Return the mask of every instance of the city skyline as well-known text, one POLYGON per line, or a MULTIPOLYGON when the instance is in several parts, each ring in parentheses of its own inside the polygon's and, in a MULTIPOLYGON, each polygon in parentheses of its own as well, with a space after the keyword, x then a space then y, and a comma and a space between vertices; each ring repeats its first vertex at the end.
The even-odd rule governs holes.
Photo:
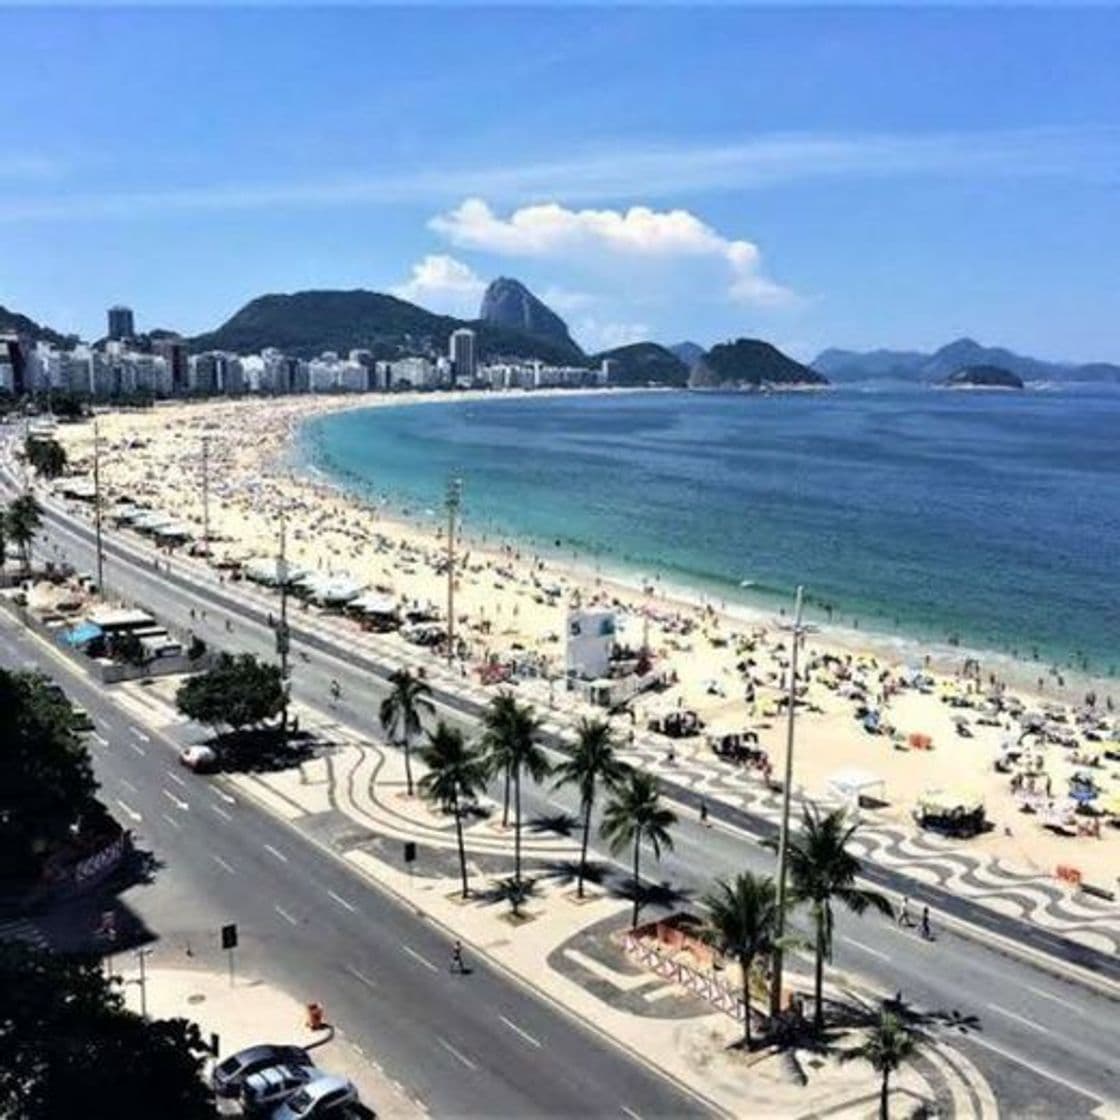
POLYGON ((25 48, 10 60, 14 109, 0 129, 0 253, 11 262, 0 303, 59 329, 98 338, 110 303, 136 308, 139 329, 161 326, 189 335, 214 328, 255 295, 313 288, 364 288, 395 293, 433 310, 471 318, 488 279, 516 275, 563 317, 589 352, 645 337, 666 343, 758 335, 803 360, 828 346, 932 349, 962 334, 1056 360, 1116 360, 1116 169, 1120 164, 1120 82, 1110 61, 1120 40, 1120 15, 1111 10, 887 11, 498 10, 484 14, 455 8, 413 12, 386 9, 230 11, 12 11, 9 23, 25 48), (196 60, 198 81, 162 65, 170 41, 196 60), (41 66, 45 57, 66 57, 63 71, 41 66), (441 34, 422 34, 437 12, 441 34), (451 63, 470 58, 466 79, 451 63))

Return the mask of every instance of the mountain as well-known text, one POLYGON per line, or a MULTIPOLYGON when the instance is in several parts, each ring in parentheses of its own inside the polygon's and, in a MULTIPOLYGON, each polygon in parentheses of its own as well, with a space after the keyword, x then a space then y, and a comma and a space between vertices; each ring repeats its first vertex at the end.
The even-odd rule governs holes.
POLYGON ((38 323, 26 316, 0 306, 0 334, 15 333, 29 338, 33 341, 46 341, 56 346, 70 347, 76 343, 76 336, 65 336, 44 325, 38 323))
POLYGON ((214 349, 251 354, 273 346, 296 357, 313 357, 328 349, 344 355, 352 349, 370 349, 377 358, 392 358, 404 353, 446 353, 449 335, 462 326, 476 330, 480 357, 538 359, 548 363, 565 364, 582 360, 582 354, 571 340, 566 344, 485 322, 470 322, 435 314, 395 296, 363 290, 323 290, 264 295, 249 302, 217 329, 189 340, 192 352, 214 349))
POLYGON ((704 348, 692 341, 683 341, 666 348, 690 368, 696 364, 705 354, 704 348))
POLYGON ((760 340, 742 338, 713 346, 691 371, 688 383, 692 388, 774 385, 824 385, 829 383, 822 374, 790 358, 770 344, 760 340))
POLYGON ((596 354, 589 360, 596 366, 606 359, 615 363, 609 383, 613 386, 643 386, 651 384, 679 387, 685 386, 688 382, 689 370, 686 364, 667 348, 652 342, 640 342, 619 347, 596 354))
POLYGON ((996 366, 988 365, 973 365, 960 368, 943 380, 941 384, 952 387, 1024 389, 1024 382, 1017 374, 996 366))
POLYGON ((496 327, 516 330, 548 340, 560 346, 579 352, 579 348, 570 336, 566 323, 517 279, 500 276, 488 285, 481 303, 479 319, 496 327))
POLYGON ((1107 363, 1082 364, 1051 362, 1019 355, 1000 347, 987 347, 969 338, 962 338, 950 343, 931 354, 907 351, 876 350, 864 353, 833 349, 824 350, 812 363, 812 367, 834 380, 847 381, 892 378, 923 382, 939 382, 965 367, 988 366, 1008 371, 1024 381, 1120 381, 1120 366, 1107 363))

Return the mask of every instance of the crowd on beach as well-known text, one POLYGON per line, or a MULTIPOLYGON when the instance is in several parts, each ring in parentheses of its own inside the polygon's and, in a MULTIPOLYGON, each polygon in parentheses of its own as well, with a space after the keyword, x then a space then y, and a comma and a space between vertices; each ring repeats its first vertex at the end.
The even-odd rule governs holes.
MULTIPOLYGON (((991 826, 968 842, 1015 867, 1051 874, 1059 864, 1077 863, 1086 877, 1116 887, 1120 842, 1120 724, 1104 685, 1073 700, 1052 677, 1032 689, 962 653, 954 665, 924 654, 901 664, 868 636, 826 627, 803 638, 796 688, 798 753, 795 783, 811 796, 829 796, 832 776, 857 770, 881 780, 884 792, 875 802, 885 819, 912 824, 915 808, 936 792, 944 802, 981 803, 991 826)), ((578 708, 581 703, 563 688, 566 615, 572 605, 611 607, 619 620, 618 640, 666 668, 666 688, 637 697, 615 720, 625 740, 662 722, 667 712, 691 713, 697 735, 664 736, 666 758, 716 767, 730 764, 713 750, 713 732, 749 735, 761 781, 783 760, 791 635, 786 620, 706 600, 678 598, 653 577, 632 585, 472 529, 468 501, 457 546, 455 663, 462 674, 488 687, 522 679, 550 682, 549 702, 578 708)), ((446 592, 447 538, 442 517, 397 514, 307 475, 289 453, 294 430, 311 414, 354 404, 318 398, 191 404, 101 415, 101 479, 107 505, 120 500, 166 512, 202 530, 204 466, 213 563, 233 577, 251 557, 276 557, 283 516, 289 562, 310 571, 339 574, 392 599, 419 618, 440 619, 446 592)), ((75 471, 91 470, 92 433, 88 424, 60 429, 75 471)), ((399 638, 401 660, 418 664, 432 654, 399 638)))

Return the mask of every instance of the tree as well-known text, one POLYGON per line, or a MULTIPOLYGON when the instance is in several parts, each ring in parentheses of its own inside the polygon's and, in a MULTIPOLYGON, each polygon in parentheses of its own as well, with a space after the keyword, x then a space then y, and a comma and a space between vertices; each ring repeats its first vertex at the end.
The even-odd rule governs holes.
POLYGON ((146 659, 143 645, 139 637, 133 631, 124 631, 112 636, 109 642, 109 648, 110 656, 115 660, 127 665, 142 666, 146 659))
POLYGON ((28 462, 36 471, 39 476, 49 479, 57 478, 65 471, 67 464, 67 455, 65 449, 55 440, 29 437, 25 442, 25 454, 28 462))
POLYGON ((708 912, 704 935, 725 954, 736 959, 742 971, 744 1010, 744 1041, 748 1050, 752 1047, 750 973, 757 958, 769 956, 774 949, 778 911, 775 883, 771 877, 747 873, 737 875, 733 882, 717 880, 714 890, 702 901, 708 912))
POLYGON ((509 737, 506 732, 506 727, 515 717, 517 702, 512 692, 504 689, 491 699, 482 717, 483 731, 481 743, 492 777, 503 776, 503 805, 502 828, 508 827, 512 773, 508 747, 509 737))
POLYGON ((815 1030, 823 1031, 823 969, 825 960, 832 960, 833 902, 838 901, 855 914, 863 914, 870 906, 887 915, 892 913, 891 904, 881 893, 855 886, 862 867, 860 861, 846 846, 858 828, 858 823, 848 824, 845 809, 836 809, 823 816, 816 806, 805 808, 800 833, 790 838, 788 849, 788 865, 794 901, 810 906, 815 932, 815 1030))
POLYGON ((84 817, 101 814, 94 797, 97 787, 88 750, 73 729, 73 711, 65 698, 40 675, 0 671, 0 880, 21 885, 34 879, 50 849, 69 843, 84 817))
POLYGON ((16 942, 0 943, 0 988, 4 993, 4 1022, 0 1030, 0 1115, 32 1120, 51 1120, 107 1112, 119 1120, 140 1120, 156 1116, 170 1120, 200 1120, 214 1116, 212 1095, 202 1077, 206 1048, 197 1026, 183 1019, 147 1021, 125 1009, 118 986, 106 978, 97 958, 62 957, 16 942))
POLYGON ((542 782, 551 772, 551 766, 538 741, 542 722, 535 714, 531 706, 518 704, 509 693, 504 693, 495 698, 484 720, 485 728, 483 738, 488 768, 491 774, 504 771, 508 775, 513 787, 515 842, 514 848, 515 860, 514 880, 520 887, 522 883, 521 866, 521 787, 523 774, 527 774, 534 782, 542 782))
POLYGON ((391 690, 381 703, 379 713, 380 723, 391 741, 398 741, 403 748, 405 764, 407 794, 411 797, 413 793, 410 750, 412 739, 423 730, 422 713, 433 714, 435 710, 430 698, 430 686, 423 680, 404 669, 398 669, 390 675, 391 690))
POLYGON ((31 568, 31 546, 42 522, 42 511, 38 502, 31 493, 22 493, 9 504, 5 514, 5 525, 7 536, 20 550, 22 565, 25 573, 29 573, 31 568))
POLYGON ((439 720, 435 731, 428 734, 428 744, 422 749, 420 757, 429 770, 420 781, 419 788, 424 797, 438 804, 443 811, 452 813, 455 819, 462 886, 462 897, 467 899, 469 891, 462 824, 463 802, 472 798, 485 786, 487 770, 481 754, 467 744, 461 731, 439 720))
POLYGON ((583 832, 577 890, 578 897, 583 898, 592 810, 600 781, 612 794, 622 785, 629 773, 630 767, 615 755, 615 745, 609 724, 602 720, 589 720, 584 718, 577 727, 577 742, 571 757, 556 768, 556 787, 571 784, 578 788, 583 819, 583 832))
POLYGON ((867 1061, 881 1076, 879 1114, 880 1120, 889 1120, 889 1078, 917 1051, 920 1035, 907 1026, 899 1015, 883 1008, 867 1039, 858 1047, 840 1051, 839 1059, 842 1063, 858 1060, 867 1061))
POLYGON ((214 666, 206 672, 190 678, 177 690, 176 699, 177 709, 189 718, 214 728, 216 733, 224 726, 235 732, 248 728, 256 728, 280 714, 284 706, 285 696, 279 666, 262 662, 251 654, 232 655, 223 652, 214 666))
POLYGON ((640 851, 643 841, 650 846, 659 861, 663 847, 671 850, 673 846, 669 830, 678 820, 673 811, 661 805, 658 784, 654 776, 641 771, 631 770, 628 783, 621 787, 606 807, 601 826, 601 834, 608 840, 612 853, 616 854, 633 844, 633 879, 634 901, 632 925, 637 926, 640 907, 640 851))

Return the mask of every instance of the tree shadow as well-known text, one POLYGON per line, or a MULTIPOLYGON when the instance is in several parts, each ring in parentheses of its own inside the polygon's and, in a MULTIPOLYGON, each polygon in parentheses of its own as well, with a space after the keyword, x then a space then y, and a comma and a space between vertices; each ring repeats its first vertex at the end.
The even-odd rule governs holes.
MULTIPOLYGON (((553 881, 561 885, 574 886, 579 880, 580 864, 578 860, 559 860, 545 865, 540 877, 543 880, 553 881)), ((584 873, 584 882, 601 886, 611 870, 605 865, 596 861, 588 861, 584 873)))
POLYGON ((219 754, 220 768, 223 772, 246 773, 269 773, 289 769, 313 757, 315 752, 316 741, 310 736, 294 738, 281 735, 277 729, 266 728, 222 734, 213 738, 211 743, 219 754))
POLYGON ((535 816, 524 823, 526 827, 533 834, 554 833, 566 837, 570 836, 581 827, 578 819, 570 813, 560 812, 555 814, 535 816))

